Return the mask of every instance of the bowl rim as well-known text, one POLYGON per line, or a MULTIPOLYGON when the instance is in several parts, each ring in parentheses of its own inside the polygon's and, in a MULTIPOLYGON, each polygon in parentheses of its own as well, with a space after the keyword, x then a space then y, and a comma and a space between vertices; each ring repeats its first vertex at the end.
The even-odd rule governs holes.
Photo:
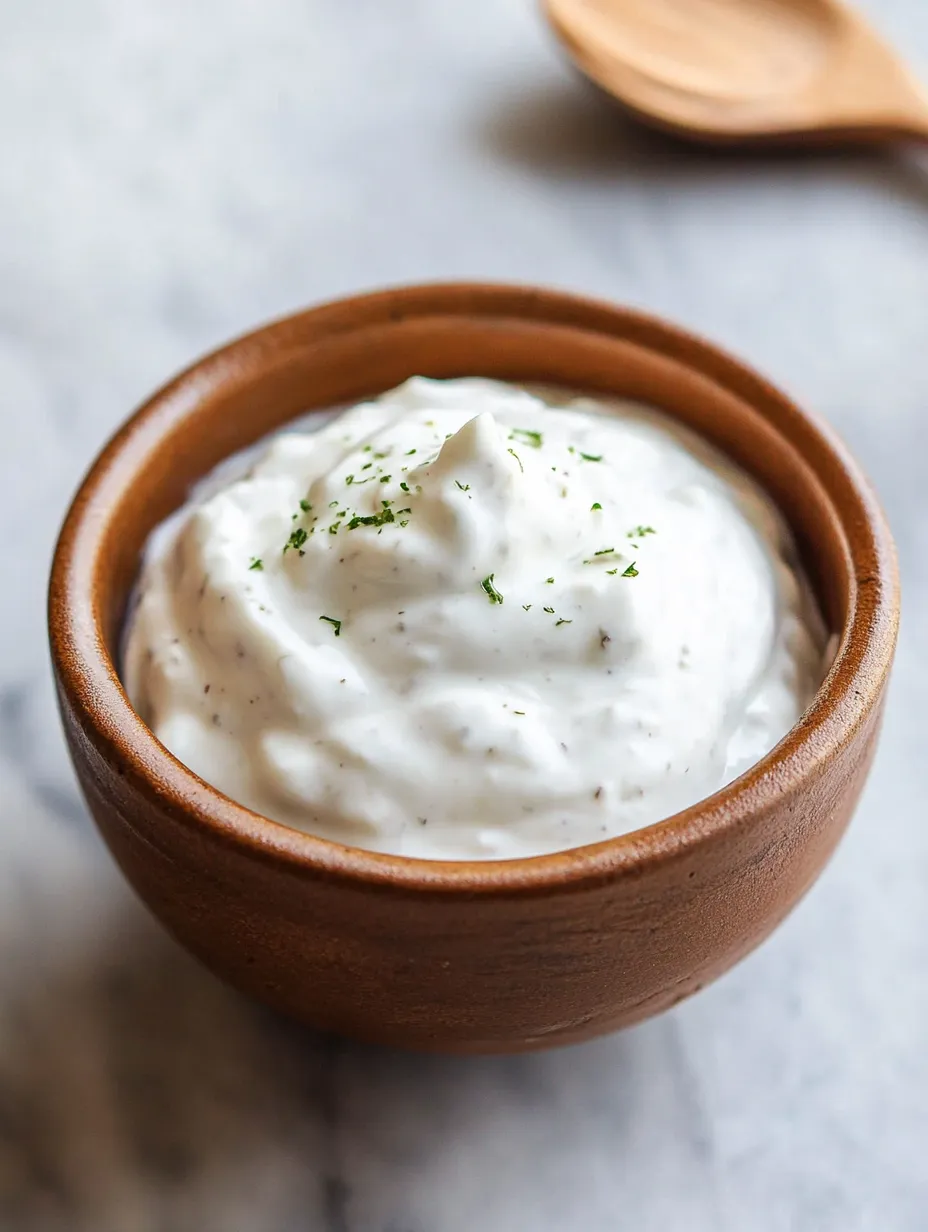
POLYGON ((890 531, 874 492, 839 438, 822 420, 798 407, 751 368, 697 335, 650 314, 568 292, 502 283, 438 282, 413 284, 341 298, 270 321, 198 359, 151 396, 111 437, 93 461, 69 508, 54 551, 48 593, 49 640, 60 700, 67 703, 82 733, 102 757, 173 820, 251 858, 299 874, 403 893, 524 896, 578 891, 685 856, 697 845, 740 828, 836 754, 879 704, 895 648, 899 609, 897 563, 890 531), (575 326, 631 341, 645 339, 754 405, 756 398, 771 404, 813 438, 854 517, 838 516, 850 553, 848 614, 832 666, 800 720, 764 758, 716 793, 650 826, 592 844, 547 854, 500 860, 437 860, 369 851, 298 831, 247 809, 199 777, 163 747, 131 706, 105 644, 92 586, 96 548, 114 489, 123 490, 154 440, 193 411, 205 382, 215 389, 243 356, 284 333, 298 337, 309 329, 350 333, 353 318, 393 320, 412 316, 480 315, 575 326))

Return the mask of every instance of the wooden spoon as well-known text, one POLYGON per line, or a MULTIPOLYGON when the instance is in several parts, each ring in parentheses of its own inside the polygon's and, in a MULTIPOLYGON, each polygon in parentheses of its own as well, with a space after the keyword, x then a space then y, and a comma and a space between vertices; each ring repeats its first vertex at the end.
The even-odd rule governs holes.
POLYGON ((897 56, 857 13, 835 0, 541 0, 553 28, 583 72, 645 120, 689 138, 716 143, 785 140, 877 140, 928 137, 928 99, 897 56))

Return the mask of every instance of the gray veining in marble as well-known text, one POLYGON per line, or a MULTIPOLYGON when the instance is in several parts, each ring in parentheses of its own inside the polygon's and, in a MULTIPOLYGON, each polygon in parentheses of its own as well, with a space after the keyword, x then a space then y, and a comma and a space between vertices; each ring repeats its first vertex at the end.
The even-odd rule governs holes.
MULTIPOLYGON (((630 127, 565 69, 527 0, 4 0, 0 13, 0 519, 4 584, 0 626, 0 1232, 652 1232, 924 1232, 928 1227, 928 814, 922 777, 928 732, 928 164, 913 153, 748 157, 695 152, 630 127), (73 784, 54 717, 44 646, 43 589, 53 537, 71 491, 94 451, 145 392, 194 355, 266 317, 354 289, 419 278, 486 277, 543 282, 632 302, 679 319, 746 356, 838 426, 874 477, 898 535, 907 596, 903 636, 882 749, 855 825, 820 884, 762 951, 701 996, 642 1028, 569 1051, 516 1059, 424 1060, 318 1039, 242 1001, 177 951, 129 896, 97 839, 73 784)), ((928 77, 928 7, 920 0, 870 0, 870 11, 928 77)))

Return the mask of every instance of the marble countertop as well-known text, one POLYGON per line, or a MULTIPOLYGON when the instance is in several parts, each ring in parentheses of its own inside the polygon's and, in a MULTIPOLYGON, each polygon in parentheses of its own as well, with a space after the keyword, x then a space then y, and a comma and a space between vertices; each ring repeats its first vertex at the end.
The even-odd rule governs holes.
MULTIPOLYGON (((928 1226, 928 892, 928 829, 921 773, 928 737, 928 162, 912 151, 750 157, 693 151, 632 127, 565 69, 529 0, 263 0, 8 0, 0 13, 0 500, 5 583, 0 612, 0 1232, 680 1232, 923 1232, 928 1226), (513 1059, 423 1059, 319 1039, 239 999, 180 952, 136 905, 102 848, 72 781, 53 708, 44 641, 44 584, 54 534, 72 490, 97 447, 149 389, 195 355, 263 319, 340 293, 399 281, 460 277, 526 280, 631 302, 680 320, 745 356, 839 428, 873 476, 898 536, 907 606, 882 748, 856 822, 820 883, 767 945, 707 992, 643 1027, 580 1048, 513 1059)), ((920 0, 869 0, 878 22, 928 77, 928 7, 920 0)))

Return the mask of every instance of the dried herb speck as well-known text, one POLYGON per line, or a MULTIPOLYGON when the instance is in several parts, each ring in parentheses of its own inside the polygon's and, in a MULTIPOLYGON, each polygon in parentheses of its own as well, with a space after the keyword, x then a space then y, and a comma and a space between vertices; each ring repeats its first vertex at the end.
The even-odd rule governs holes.
POLYGON ((481 587, 487 595, 491 604, 501 604, 505 601, 503 596, 494 585, 495 574, 490 574, 480 583, 481 587))

